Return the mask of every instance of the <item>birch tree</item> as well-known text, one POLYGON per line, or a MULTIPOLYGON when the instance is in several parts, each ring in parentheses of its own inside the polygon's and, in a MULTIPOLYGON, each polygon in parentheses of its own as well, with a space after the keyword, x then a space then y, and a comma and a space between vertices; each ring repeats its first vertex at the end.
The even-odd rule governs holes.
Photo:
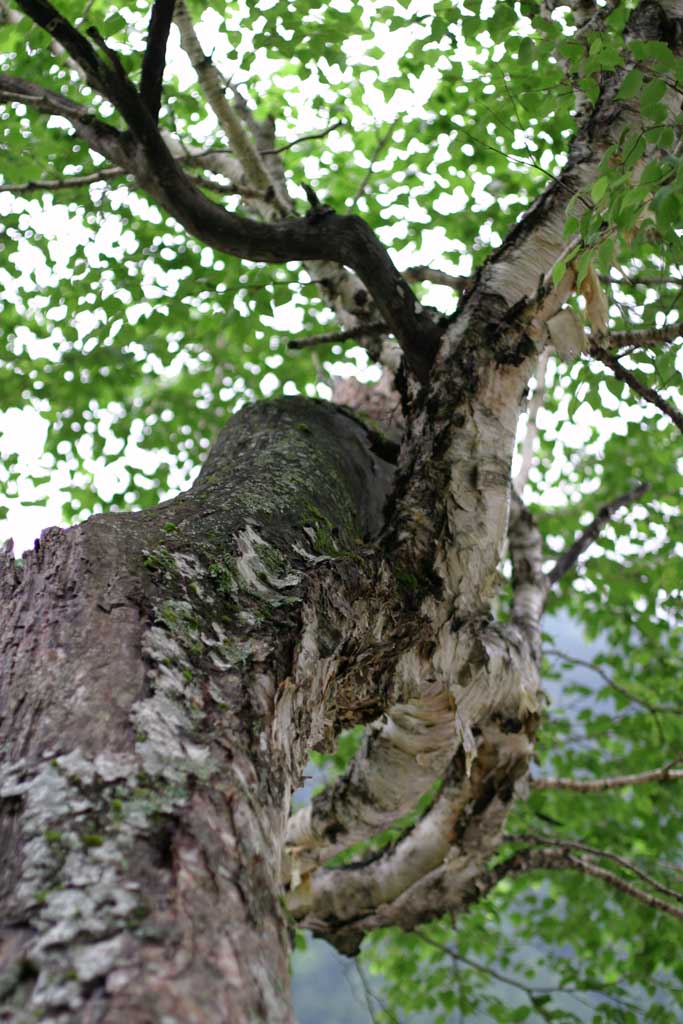
MULTIPOLYGON (((682 796, 680 429, 675 358, 683 317, 680 235, 683 13, 679 0, 567 4, 413 5, 204 4, 166 0, 129 6, 1 0, 3 249, 3 408, 33 406, 49 421, 45 466, 70 465, 69 529, 51 528, 18 563, 9 543, 2 549, 1 774, 2 1021, 291 1022, 288 960, 295 927, 308 930, 359 960, 376 1020, 427 1010, 436 1023, 482 1010, 495 1020, 670 1020, 681 1008, 682 867, 677 846, 682 796), (544 632, 544 615, 562 610, 602 643, 595 662, 556 648, 544 632), (327 783, 302 810, 290 811, 311 753, 330 769, 327 783), (351 348, 369 361, 374 385, 340 377, 333 361, 351 348), (105 499, 94 483, 103 465, 119 471, 120 486, 105 499), (168 498, 180 475, 192 486, 168 498)), ((24 470, 11 454, 2 471, 11 496, 24 470)))

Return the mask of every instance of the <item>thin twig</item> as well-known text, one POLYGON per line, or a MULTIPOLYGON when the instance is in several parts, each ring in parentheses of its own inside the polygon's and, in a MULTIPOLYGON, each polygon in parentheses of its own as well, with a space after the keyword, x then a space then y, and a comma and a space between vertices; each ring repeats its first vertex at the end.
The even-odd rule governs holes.
POLYGON ((590 349, 590 354, 610 367, 615 376, 626 384, 649 403, 654 405, 667 415, 683 434, 683 415, 669 402, 663 398, 652 388, 642 383, 636 375, 621 365, 618 359, 599 345, 593 344, 590 349))
POLYGON ((625 494, 605 504, 599 511, 591 523, 583 531, 577 539, 557 561, 548 574, 548 580, 551 585, 557 582, 575 563, 583 553, 597 538, 605 525, 622 506, 630 504, 641 497, 648 490, 649 484, 641 483, 625 494))
POLYGON ((374 164, 379 157, 393 133, 394 125, 391 123, 384 135, 378 138, 377 142, 369 161, 369 165, 367 170, 353 197, 352 201, 354 205, 363 196, 374 169, 374 164))
POLYGON ((560 658, 593 671, 604 681, 606 685, 617 693, 654 714, 662 714, 666 713, 679 714, 683 713, 683 705, 669 704, 663 705, 655 704, 635 695, 629 690, 616 682, 599 666, 591 662, 569 654, 556 648, 546 648, 543 653, 560 658))
MULTIPOLYGON (((132 177, 131 172, 122 167, 110 167, 89 174, 68 176, 62 179, 38 180, 20 183, 0 184, 0 192, 8 192, 17 195, 43 191, 57 191, 86 186, 124 176, 132 177)), ((244 198, 263 198, 264 194, 248 188, 234 185, 224 185, 203 177, 190 175, 191 180, 197 185, 222 195, 238 195, 244 198)))
POLYGON ((288 349, 302 349, 316 346, 320 344, 331 344, 343 342, 349 339, 390 333, 388 326, 383 323, 373 323, 369 324, 361 324, 348 330, 292 339, 288 340, 287 345, 288 349))
MULTIPOLYGON (((508 976, 488 965, 483 964, 453 950, 446 945, 438 942, 425 934, 422 929, 418 928, 414 931, 426 944, 430 945, 444 953, 457 963, 462 963, 477 971, 484 973, 503 983, 525 992, 536 1009, 540 1008, 543 1004, 538 1002, 538 997, 543 995, 558 994, 569 995, 584 1005, 578 994, 579 991, 595 991, 603 993, 603 986, 596 981, 589 980, 585 989, 580 989, 576 986, 542 986, 528 985, 508 976)), ((637 1009, 627 1003, 622 1003, 630 1008, 637 1009)), ((614 997, 615 1002, 623 1002, 614 997)))
POLYGON ((343 126, 344 122, 338 121, 332 124, 328 127, 318 132, 307 134, 299 137, 291 142, 276 148, 268 149, 263 149, 256 151, 262 156, 279 154, 290 149, 304 141, 316 139, 324 137, 336 129, 343 126))
POLYGON ((552 789, 567 789, 582 792, 600 792, 614 788, 636 785, 652 782, 670 781, 683 779, 683 769, 673 769, 670 765, 666 767, 640 773, 609 777, 600 779, 581 779, 550 777, 533 779, 531 783, 532 788, 537 790, 552 789))

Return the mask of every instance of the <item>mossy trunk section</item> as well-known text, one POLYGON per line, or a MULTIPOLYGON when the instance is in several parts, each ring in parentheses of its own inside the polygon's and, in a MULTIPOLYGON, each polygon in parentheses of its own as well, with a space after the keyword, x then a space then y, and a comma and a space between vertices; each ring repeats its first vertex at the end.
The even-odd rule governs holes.
MULTIPOLYGON (((297 785, 319 716, 320 685, 303 685, 317 670, 301 656, 305 609, 314 578, 378 531, 393 468, 372 451, 376 438, 352 417, 324 403, 287 398, 249 407, 229 421, 192 490, 150 511, 96 516, 76 528, 47 530, 19 567, 7 545, 0 556, 0 919, 1 923, 0 1020, 149 1024, 290 1022, 288 970, 290 930, 280 899, 281 851, 291 789, 297 785)), ((357 578, 364 572, 361 559, 347 558, 357 578)))

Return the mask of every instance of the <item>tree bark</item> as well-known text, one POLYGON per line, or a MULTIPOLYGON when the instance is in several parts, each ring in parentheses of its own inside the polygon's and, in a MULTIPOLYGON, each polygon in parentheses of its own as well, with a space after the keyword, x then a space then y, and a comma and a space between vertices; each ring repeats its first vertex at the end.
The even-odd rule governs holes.
POLYGON ((47 530, 19 567, 8 545, 2 551, 0 642, 0 738, 5 762, 0 779, 0 918, 3 923, 0 1019, 100 1022, 290 1022, 288 967, 291 929, 281 903, 280 865, 290 794, 298 783, 311 744, 324 742, 342 719, 353 722, 372 716, 373 702, 359 710, 347 692, 342 711, 324 668, 325 651, 335 646, 345 589, 363 591, 363 544, 378 531, 393 467, 372 450, 377 438, 350 415, 321 402, 292 398, 248 407, 229 422, 191 491, 148 512, 96 516, 75 528, 47 530), (313 593, 318 611, 314 618, 307 609, 313 593))

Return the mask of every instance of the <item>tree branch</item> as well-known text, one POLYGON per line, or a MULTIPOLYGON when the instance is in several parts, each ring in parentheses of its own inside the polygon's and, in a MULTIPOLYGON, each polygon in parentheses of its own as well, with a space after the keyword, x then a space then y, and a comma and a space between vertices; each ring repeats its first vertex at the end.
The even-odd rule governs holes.
POLYGON ((0 75, 0 98, 22 101, 41 111, 65 117, 86 142, 117 165, 122 165, 157 202, 199 240, 219 251, 249 260, 278 263, 294 260, 326 260, 353 268, 373 296, 379 312, 398 341, 415 376, 423 383, 427 381, 442 329, 422 307, 393 264, 389 254, 370 227, 359 216, 328 213, 265 224, 232 214, 207 198, 181 168, 159 133, 158 127, 133 86, 114 71, 106 68, 107 96, 122 113, 131 130, 134 141, 94 117, 85 107, 20 79, 0 75))
POLYGON ((49 34, 69 55, 83 71, 87 81, 97 92, 104 92, 104 65, 94 49, 84 36, 46 0, 16 0, 20 9, 49 34))
POLYGON ((575 856, 563 849, 555 847, 548 849, 526 849, 518 852, 496 866, 489 874, 482 890, 482 894, 494 888, 503 878, 538 870, 575 870, 598 879, 653 909, 658 910, 683 921, 683 907, 680 908, 638 888, 617 875, 595 864, 583 857, 575 856))
POLYGON ((575 850, 586 853, 593 857, 608 859, 631 872, 659 892, 670 897, 676 901, 683 903, 683 894, 657 881, 627 858, 621 856, 612 852, 603 850, 578 841, 561 839, 531 833, 533 834, 512 834, 505 838, 512 842, 524 842, 566 850, 575 850))
POLYGON ((596 516, 564 554, 560 556, 552 569, 547 575, 550 585, 554 584, 569 570, 588 547, 595 541, 606 524, 622 506, 630 504, 640 498, 649 489, 649 484, 641 483, 628 492, 602 506, 596 516))
POLYGON ((333 123, 326 128, 319 131, 310 133, 300 136, 292 141, 277 147, 257 150, 260 156, 273 155, 277 155, 290 149, 305 141, 323 138, 338 128, 343 126, 344 122, 338 121, 333 123))
POLYGON ((20 183, 12 183, 0 184, 0 192, 9 192, 16 195, 42 191, 56 191, 85 186, 127 175, 128 171, 121 167, 111 167, 102 169, 88 174, 68 176, 62 179, 50 179, 31 181, 20 183))
POLYGON ((581 779, 550 777, 531 779, 531 787, 536 790, 555 789, 565 789, 582 792, 600 792, 615 788, 636 785, 653 782, 670 781, 683 779, 683 769, 673 769, 671 765, 661 768, 639 773, 596 779, 581 779))
MULTIPOLYGON (((669 324, 660 328, 650 327, 618 332, 611 332, 606 341, 611 348, 619 348, 641 346, 652 346, 664 343, 669 343, 675 340, 683 334, 683 320, 673 324, 669 324)), ((593 339, 595 343, 599 339, 593 339)), ((683 281, 678 283, 683 285, 683 281)))
POLYGON ((150 17, 146 49, 143 59, 139 95, 157 122, 161 101, 168 35, 172 23, 175 0, 154 0, 150 17))
POLYGON ((464 290, 473 283, 473 278, 465 276, 454 276, 442 271, 437 270, 427 266, 416 266, 403 271, 403 276, 406 281, 412 282, 430 282, 439 285, 444 285, 460 292, 464 290))
POLYGON ((190 14, 184 0, 176 0, 174 19, 179 30, 182 46, 189 58, 202 90, 222 129, 233 151, 240 161, 249 184, 260 191, 272 193, 274 210, 280 218, 290 212, 291 204, 275 194, 274 183, 240 117, 228 101, 225 94, 225 83, 209 56, 205 54, 196 35, 190 14))
POLYGON ((627 384, 634 391, 648 402, 654 405, 667 415, 683 434, 683 415, 669 402, 663 398, 652 388, 642 383, 635 374, 621 365, 618 359, 599 345, 593 343, 590 348, 590 355, 599 360, 609 367, 617 378, 627 384))
POLYGON ((341 332, 330 332, 323 334, 291 339, 287 343, 288 349, 301 349, 313 347, 322 344, 331 344, 340 343, 353 338, 358 338, 362 336, 376 336, 390 333, 386 323, 372 323, 364 324, 360 322, 358 326, 341 332))
POLYGON ((536 385, 531 399, 529 403, 526 430, 522 444, 521 459, 521 465, 514 482, 515 489, 521 496, 527 483, 532 463, 535 443, 538 435, 537 417, 545 399, 545 380, 549 353, 547 348, 539 356, 535 373, 536 385))
POLYGON ((543 547, 541 534, 531 514, 517 493, 513 491, 511 500, 508 538, 513 571, 512 578, 512 620, 522 631, 530 643, 536 662, 540 662, 541 650, 541 619, 548 589, 548 581, 542 570, 543 547))
POLYGON ((105 122, 100 120, 85 106, 35 84, 14 76, 0 74, 0 101, 19 102, 48 115, 55 115, 68 120, 76 132, 92 149, 109 159, 114 165, 121 165, 127 173, 134 174, 134 168, 127 166, 132 163, 133 152, 129 140, 126 136, 105 122))

